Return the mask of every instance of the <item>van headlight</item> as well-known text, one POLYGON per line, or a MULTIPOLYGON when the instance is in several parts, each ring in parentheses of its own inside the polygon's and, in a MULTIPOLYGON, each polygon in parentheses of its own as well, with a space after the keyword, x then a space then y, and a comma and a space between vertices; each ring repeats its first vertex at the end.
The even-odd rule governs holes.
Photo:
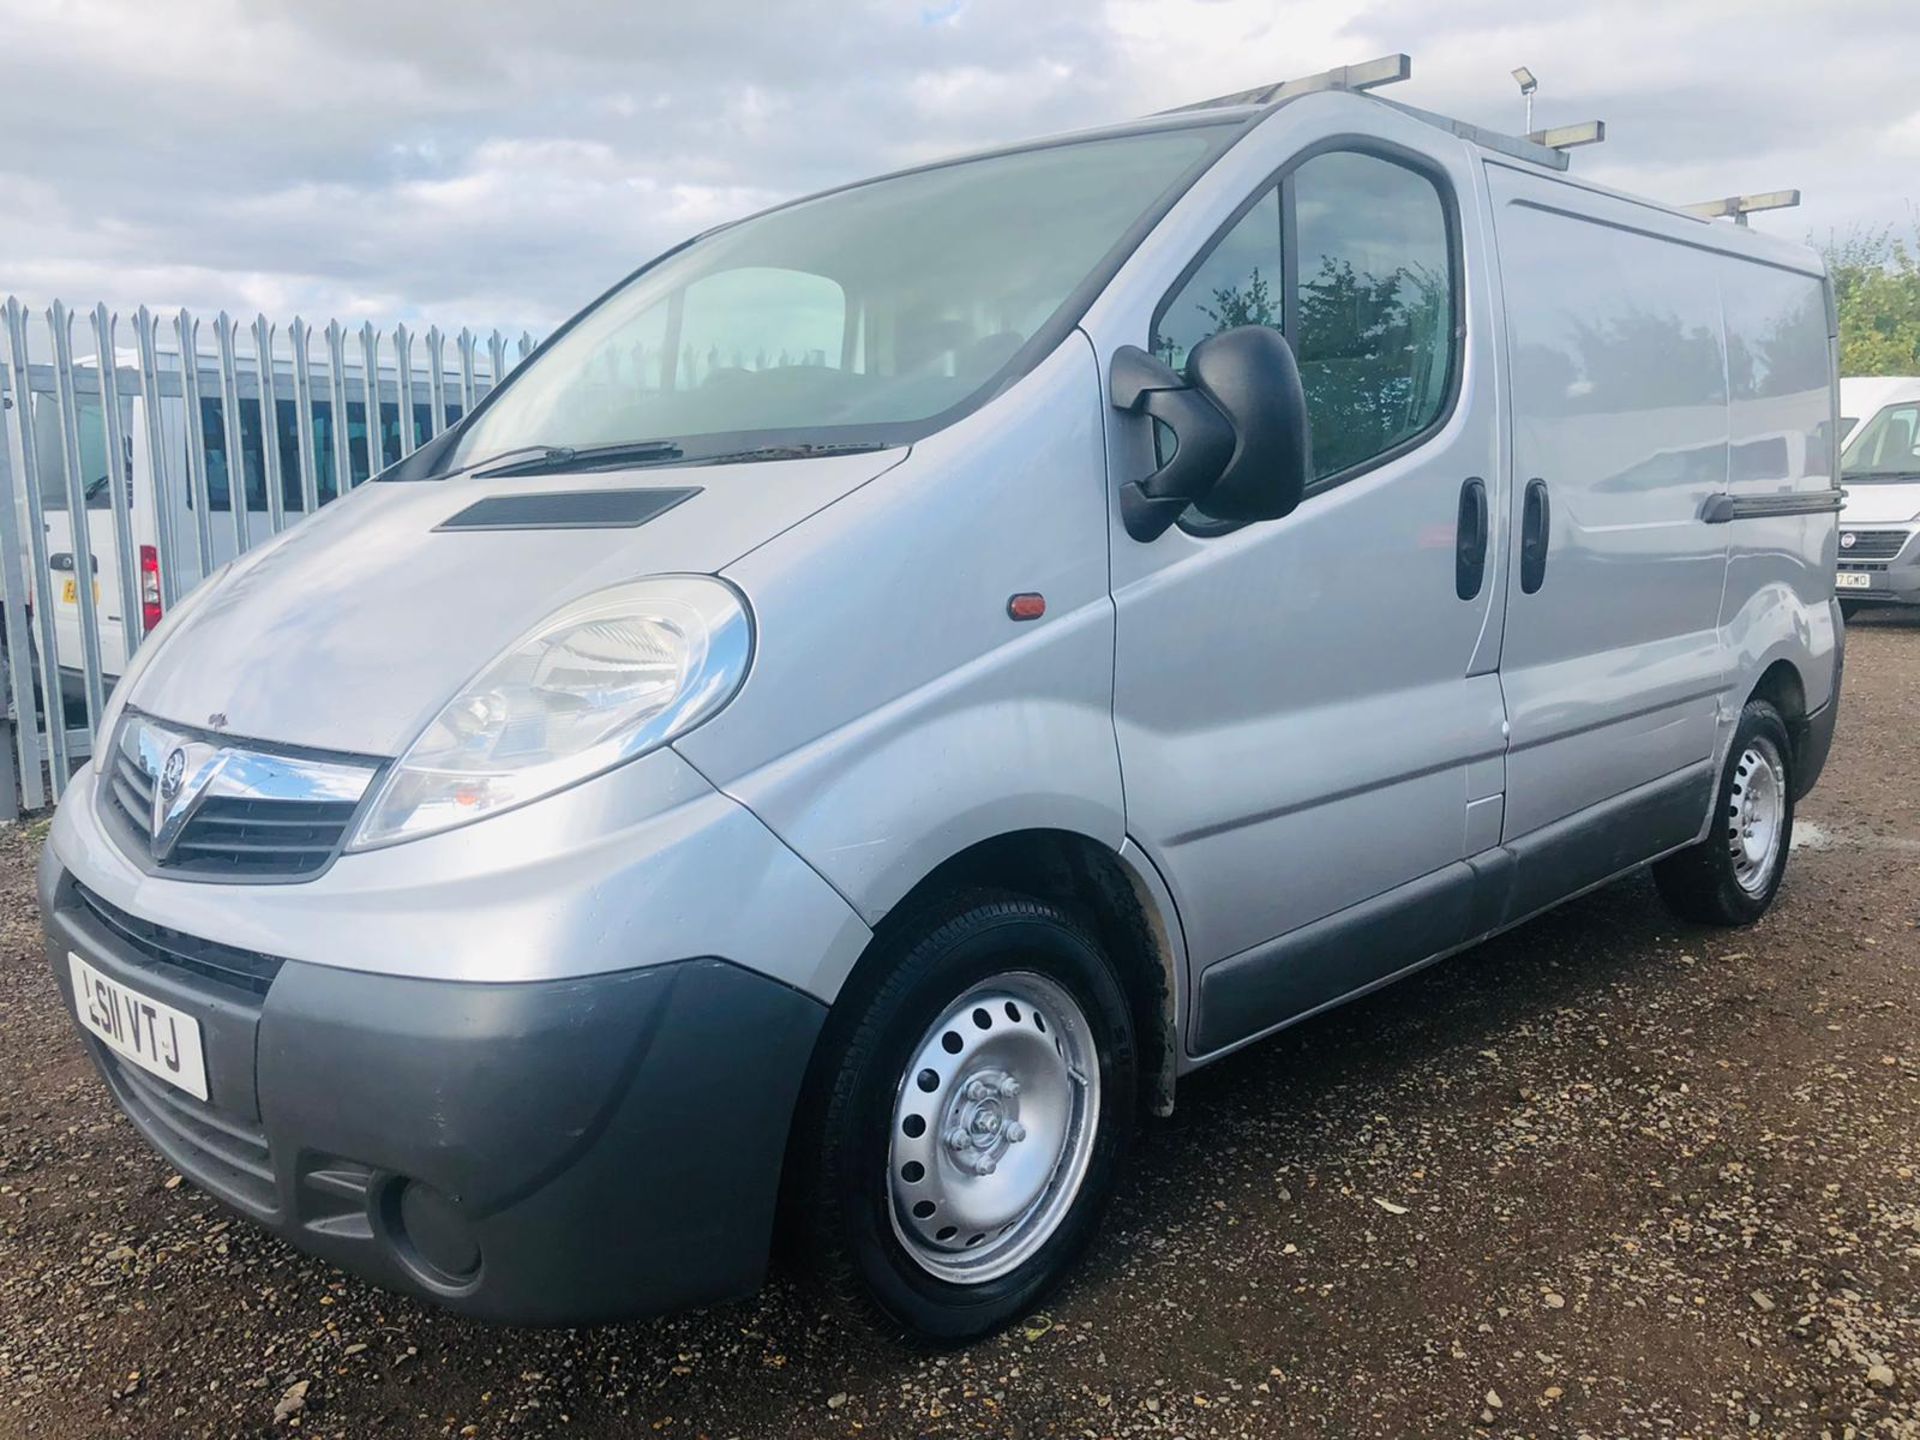
POLYGON ((453 698, 385 775, 356 829, 350 850, 363 850, 419 837, 471 822, 548 795, 657 748, 714 714, 732 698, 745 677, 752 651, 752 625, 742 597, 720 579, 674 575, 622 584, 570 602, 514 643, 453 698))

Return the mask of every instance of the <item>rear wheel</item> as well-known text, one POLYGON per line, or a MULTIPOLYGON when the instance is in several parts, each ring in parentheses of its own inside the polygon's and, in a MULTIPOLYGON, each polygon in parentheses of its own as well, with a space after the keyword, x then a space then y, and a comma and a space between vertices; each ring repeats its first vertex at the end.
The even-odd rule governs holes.
POLYGON ((1662 898, 1677 915, 1704 923, 1729 926, 1753 923, 1769 909, 1784 875, 1791 839, 1793 816, 1791 746, 1784 720, 1769 702, 1754 699, 1742 711, 1718 790, 1713 824, 1703 842, 1657 862, 1652 871, 1662 898))
POLYGON ((802 1179, 791 1197, 806 1255, 840 1297, 868 1307, 903 1332, 941 1344, 972 1340, 1028 1312, 1062 1279, 1096 1227, 1132 1127, 1138 1074, 1130 1010, 1114 968, 1088 930, 1055 906, 1007 894, 973 892, 903 928, 839 1004, 814 1066, 814 1098, 796 1136, 796 1165, 802 1179))

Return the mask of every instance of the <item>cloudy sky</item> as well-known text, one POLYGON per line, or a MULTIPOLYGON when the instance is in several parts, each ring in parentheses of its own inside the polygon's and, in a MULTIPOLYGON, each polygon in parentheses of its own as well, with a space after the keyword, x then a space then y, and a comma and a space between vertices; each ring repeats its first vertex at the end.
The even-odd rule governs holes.
POLYGON ((545 329, 654 251, 705 226, 796 193, 981 144, 1091 125, 1399 49, 1415 56, 1415 78, 1396 98, 1514 130, 1523 115, 1508 69, 1525 62, 1543 82, 1536 124, 1606 118, 1610 142, 1575 156, 1579 172, 1675 201, 1797 185, 1805 208, 1758 222, 1798 238, 1913 223, 1920 194, 1920 5, 1910 0, 1596 0, 1548 5, 1501 0, 786 0, 0 0, 0 290, 31 302, 138 304, 545 329))

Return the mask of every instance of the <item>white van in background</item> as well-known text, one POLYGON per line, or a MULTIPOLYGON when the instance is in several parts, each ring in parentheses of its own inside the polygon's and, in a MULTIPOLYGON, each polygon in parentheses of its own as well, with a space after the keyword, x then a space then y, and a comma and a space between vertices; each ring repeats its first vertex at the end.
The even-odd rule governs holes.
POLYGON ((1840 382, 1840 405, 1839 438, 1843 448, 1851 443, 1860 426, 1885 406, 1895 401, 1920 398, 1920 377, 1877 377, 1843 377, 1840 382))
POLYGON ((1858 416, 1842 453, 1842 481, 1847 494, 1841 514, 1836 589, 1848 617, 1874 605, 1920 605, 1920 377, 1873 377, 1841 380, 1842 414, 1858 416))
MULTIPOLYGON (((155 466, 135 356, 122 352, 117 386, 123 451, 118 469, 126 489, 137 594, 128 600, 117 560, 112 477, 97 360, 75 363, 74 378, 80 483, 88 516, 88 558, 76 551, 56 396, 48 373, 36 366, 29 392, 35 475, 42 512, 61 688, 70 708, 84 707, 84 660, 79 572, 91 564, 102 676, 108 687, 124 671, 129 646, 156 626, 164 615, 162 569, 170 566, 171 594, 186 595, 206 574, 233 559, 240 548, 233 518, 233 482, 219 372, 209 357, 202 357, 198 388, 198 443, 204 445, 207 556, 204 563, 189 446, 188 408, 178 353, 159 354, 163 467, 155 466), (136 606, 129 635, 128 605, 136 606)), ((351 487, 402 455, 398 375, 393 365, 381 365, 381 461, 369 464, 362 366, 348 364, 345 372, 351 487)), ((243 372, 236 387, 248 546, 272 534, 257 376, 243 372)), ((282 358, 276 365, 275 439, 284 524, 300 520, 306 510, 292 361, 282 358)), ((313 458, 317 501, 323 506, 339 493, 328 369, 324 362, 313 365, 313 458)), ((436 433, 428 383, 414 377, 413 444, 423 444, 436 433)), ((456 386, 446 400, 448 426, 459 420, 462 408, 456 386)), ((39 601, 31 557, 25 557, 30 605, 39 601)))

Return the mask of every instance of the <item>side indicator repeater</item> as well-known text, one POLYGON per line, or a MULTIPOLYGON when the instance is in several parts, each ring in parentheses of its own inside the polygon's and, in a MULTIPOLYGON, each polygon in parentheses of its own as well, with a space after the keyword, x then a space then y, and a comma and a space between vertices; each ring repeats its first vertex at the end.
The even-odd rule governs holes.
POLYGON ((1044 595, 1036 592, 1023 592, 1012 595, 1007 602, 1007 613, 1010 619, 1016 622, 1036 620, 1045 614, 1046 602, 1044 595))

